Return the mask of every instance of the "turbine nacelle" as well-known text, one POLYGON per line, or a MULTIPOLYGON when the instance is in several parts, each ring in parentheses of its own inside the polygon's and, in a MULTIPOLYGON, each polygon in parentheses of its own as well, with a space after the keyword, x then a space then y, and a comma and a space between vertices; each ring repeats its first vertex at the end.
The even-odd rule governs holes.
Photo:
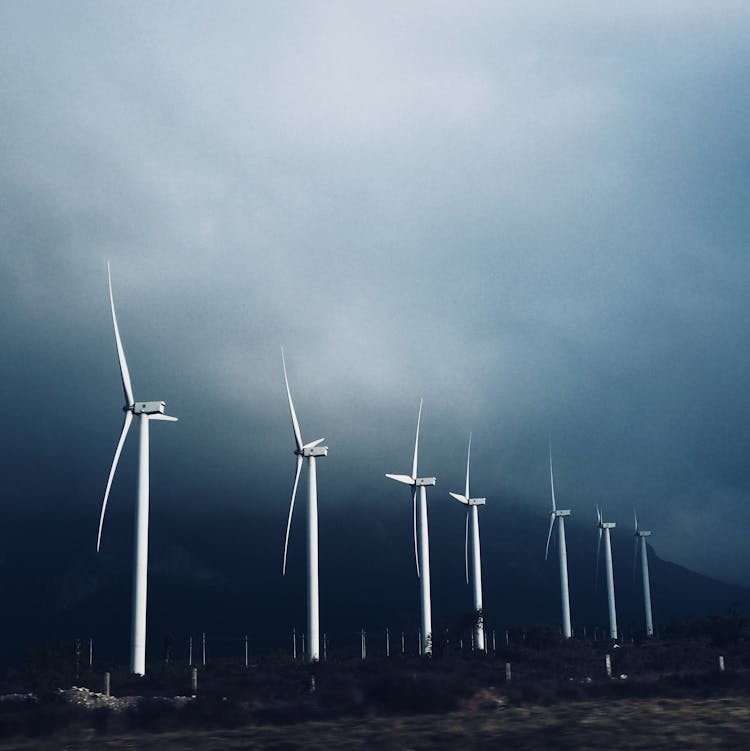
POLYGON ((304 447, 300 452, 299 450, 294 452, 296 455, 306 457, 326 457, 328 453, 328 446, 317 446, 315 447, 304 447))
POLYGON ((420 486, 436 486, 436 477, 426 477, 424 478, 417 478, 414 480, 414 484, 419 487, 420 486))
POLYGON ((558 517, 564 517, 571 516, 571 510, 554 510, 551 515, 557 518, 558 517))
POLYGON ((651 531, 640 530, 635 533, 635 536, 640 537, 647 537, 652 535, 651 531))
POLYGON ((135 402, 132 406, 123 408, 126 411, 132 411, 133 414, 144 414, 148 415, 155 414, 165 414, 165 408, 166 406, 164 401, 150 401, 146 402, 135 402))
POLYGON ((616 527, 616 523, 599 522, 598 526, 602 529, 613 529, 616 527))

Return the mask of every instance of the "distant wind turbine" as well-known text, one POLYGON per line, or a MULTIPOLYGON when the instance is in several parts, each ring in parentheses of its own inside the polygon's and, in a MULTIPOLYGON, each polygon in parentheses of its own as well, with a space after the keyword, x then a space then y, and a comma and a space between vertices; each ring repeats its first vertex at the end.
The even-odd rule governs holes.
POLYGON ((646 538, 650 536, 653 532, 639 529, 637 515, 634 509, 634 524, 635 528, 634 535, 635 539, 634 556, 634 576, 637 563, 637 559, 638 545, 640 544, 644 604, 645 620, 647 637, 651 638, 653 635, 653 628, 650 585, 646 538))
POLYGON ((547 561, 553 528, 556 522, 558 526, 558 542, 561 596, 562 616, 562 630, 563 638, 570 639, 572 635, 568 577, 567 555, 564 518, 571 515, 571 510, 559 510, 556 506, 552 460, 552 451, 550 442, 549 459, 551 495, 552 506, 550 523, 545 555, 547 561))
POLYGON ((176 422, 177 418, 165 415, 165 401, 135 402, 129 373, 118 327, 113 297, 109 262, 107 266, 110 305, 121 377, 125 397, 124 422, 108 478, 101 510, 97 541, 97 553, 100 548, 103 524, 110 490, 120 455, 134 415, 140 418, 138 486, 135 519, 131 646, 130 671, 138 675, 145 675, 148 549, 149 497, 149 422, 153 420, 176 422))
POLYGON ((417 473, 419 436, 422 406, 423 402, 420 399, 412 469, 412 475, 385 474, 387 478, 412 486, 412 492, 415 554, 417 572, 420 582, 421 624, 422 654, 426 656, 432 654, 432 640, 429 541, 426 496, 426 486, 433 486, 437 483, 435 477, 419 478, 417 473), (419 506, 416 500, 417 488, 419 489, 419 506))
POLYGON ((480 651, 485 651, 485 643, 483 615, 480 544, 478 514, 477 506, 486 504, 486 498, 470 498, 470 470, 471 436, 470 432, 468 444, 465 490, 464 496, 450 491, 451 496, 466 506, 465 547, 465 568, 467 585, 469 581, 469 557, 468 553, 469 545, 469 535, 471 535, 471 543, 472 553, 471 580, 473 585, 474 611, 476 618, 474 625, 474 633, 476 649, 480 651))
POLYGON ((318 516, 316 462, 317 457, 327 457, 329 447, 320 445, 325 440, 322 438, 303 445, 300 428, 292 400, 282 347, 282 363, 295 443, 296 467, 286 530, 282 573, 285 575, 290 528, 301 470, 304 459, 308 459, 308 498, 307 521, 308 577, 307 595, 308 613, 307 644, 307 657, 310 662, 316 662, 320 660, 319 594, 318 516))
POLYGON ((613 571, 610 534, 610 530, 616 528, 616 523, 611 523, 604 522, 601 510, 596 506, 597 518, 597 524, 599 531, 597 550, 595 581, 598 577, 598 568, 600 556, 602 537, 604 533, 605 549, 605 570, 607 581, 607 587, 608 605, 610 628, 610 638, 617 641, 618 635, 616 613, 613 571))

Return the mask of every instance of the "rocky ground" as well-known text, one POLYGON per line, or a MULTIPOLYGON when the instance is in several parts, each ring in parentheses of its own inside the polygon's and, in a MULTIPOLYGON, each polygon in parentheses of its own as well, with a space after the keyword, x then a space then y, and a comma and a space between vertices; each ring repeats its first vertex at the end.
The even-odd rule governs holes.
POLYGON ((483 709, 424 716, 347 718, 329 722, 306 722, 283 726, 255 725, 225 730, 108 735, 102 736, 90 731, 44 739, 25 739, 5 743, 0 747, 13 751, 90 750, 94 749, 160 751, 226 750, 253 749, 281 751, 299 748, 345 750, 376 749, 484 749, 511 748, 515 751, 553 749, 592 751, 603 749, 683 751, 750 748, 750 702, 743 697, 698 700, 624 700, 571 702, 550 707, 536 706, 510 707, 497 702, 492 709, 489 701, 482 702, 483 709))

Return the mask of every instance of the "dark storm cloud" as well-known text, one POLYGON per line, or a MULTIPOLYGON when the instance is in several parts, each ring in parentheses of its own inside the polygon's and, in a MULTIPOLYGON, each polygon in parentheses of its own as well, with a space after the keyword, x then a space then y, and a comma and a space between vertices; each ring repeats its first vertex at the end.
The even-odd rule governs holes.
MULTIPOLYGON (((0 10, 0 216, 4 355, 0 370, 7 401, 3 449, 10 498, 28 503, 86 503, 95 515, 119 425, 120 392, 106 300, 105 261, 111 259, 120 321, 137 397, 163 399, 182 422, 154 430, 154 481, 174 503, 268 504, 284 515, 293 461, 280 370, 279 344, 286 345, 291 382, 305 438, 327 437, 332 453, 320 473, 321 499, 401 502, 381 473, 407 469, 419 395, 425 397, 423 465, 446 489, 460 485, 466 433, 473 429, 477 490, 496 499, 514 497, 547 508, 546 441, 553 434, 560 496, 583 524, 599 502, 624 525, 635 503, 662 556, 746 584, 750 569, 744 555, 748 489, 748 253, 748 11, 741 3, 632 4, 620 11, 585 3, 499 9, 493 4, 225 4, 221 5, 5 3, 0 10)), ((130 446, 112 501, 123 504, 133 484, 130 446)))

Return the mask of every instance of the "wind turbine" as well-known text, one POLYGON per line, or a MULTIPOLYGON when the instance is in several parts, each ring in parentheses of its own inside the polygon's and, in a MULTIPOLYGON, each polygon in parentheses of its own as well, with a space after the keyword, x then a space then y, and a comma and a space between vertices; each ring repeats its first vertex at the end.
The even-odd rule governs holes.
POLYGON ((651 638, 653 635, 653 628, 650 587, 646 538, 650 536, 653 532, 639 529, 637 515, 634 509, 634 522, 635 528, 634 535, 635 541, 634 554, 634 576, 637 562, 637 552, 640 541, 644 605, 646 628, 647 637, 651 638))
POLYGON ((432 655, 432 640, 429 541, 426 495, 426 487, 436 485, 436 477, 419 478, 417 473, 418 457, 419 433, 423 400, 420 400, 412 469, 412 475, 385 474, 387 478, 412 486, 413 518, 415 554, 417 573, 420 581, 421 626, 422 655, 432 655), (419 504, 417 507, 417 487, 419 491, 419 504))
POLYGON ((299 424, 292 400, 285 364, 284 355, 282 347, 282 363, 295 443, 296 469, 286 530, 282 574, 285 575, 290 528, 298 484, 304 459, 308 459, 308 498, 307 521, 308 573, 308 608, 307 655, 309 662, 316 662, 320 660, 319 637, 319 584, 318 519, 316 462, 317 457, 327 457, 329 447, 319 445, 325 440, 322 438, 303 445, 299 424))
POLYGON ((485 645, 483 615, 481 571, 481 561, 478 514, 477 506, 486 504, 486 498, 471 498, 469 486, 471 439, 471 432, 469 436, 467 458, 465 491, 464 495, 452 492, 448 493, 454 498, 467 506, 465 533, 465 568, 467 585, 469 581, 469 567, 468 560, 469 534, 471 534, 472 560, 471 578, 473 587, 475 621, 474 630, 476 649, 480 651, 485 651, 485 645))
POLYGON ((607 588, 608 604, 610 627, 610 637, 613 641, 618 639, 613 571, 610 534, 610 530, 616 528, 616 523, 604 522, 601 510, 596 506, 597 518, 597 524, 599 531, 597 550, 595 582, 598 577, 598 569, 602 538, 602 533, 604 533, 605 548, 605 566, 607 581, 607 588))
POLYGON ((545 555, 547 561, 553 528, 556 521, 558 526, 558 539, 562 618, 562 632, 564 639, 570 639, 572 635, 570 609, 566 539, 565 535, 564 518, 571 515, 571 510, 559 510, 556 506, 552 461, 551 443, 550 442, 549 461, 552 509, 545 555))
POLYGON ((148 548, 149 493, 149 422, 154 420, 175 422, 177 418, 165 415, 165 401, 134 402, 132 386, 117 322, 112 290, 109 262, 107 266, 110 303, 116 346, 125 401, 123 409, 125 416, 120 438, 117 444, 105 491, 100 517, 97 541, 97 553, 100 548, 103 523, 109 494, 120 455, 134 415, 138 416, 140 421, 139 440, 139 459, 137 497, 135 517, 133 583, 130 671, 138 675, 145 675, 148 548))

